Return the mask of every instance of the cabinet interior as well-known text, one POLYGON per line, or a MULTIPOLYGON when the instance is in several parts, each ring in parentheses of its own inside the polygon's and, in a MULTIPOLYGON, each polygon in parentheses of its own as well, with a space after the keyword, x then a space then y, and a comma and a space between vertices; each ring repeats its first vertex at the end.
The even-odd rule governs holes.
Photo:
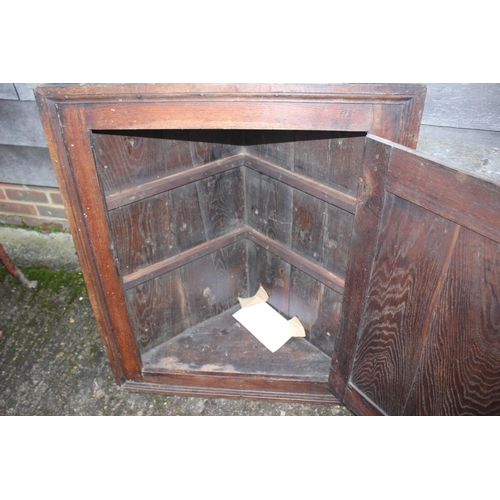
POLYGON ((145 374, 227 374, 274 379, 305 380, 310 384, 326 384, 335 342, 339 329, 347 264, 349 258, 357 188, 363 157, 366 133, 361 132, 246 130, 177 130, 107 131, 92 130, 91 140, 99 181, 107 210, 107 216, 117 267, 122 281, 129 318, 145 374), (273 355, 231 316, 239 308, 238 298, 254 295, 261 284, 267 290, 270 304, 286 318, 298 316, 306 331, 306 339, 293 338, 273 355))

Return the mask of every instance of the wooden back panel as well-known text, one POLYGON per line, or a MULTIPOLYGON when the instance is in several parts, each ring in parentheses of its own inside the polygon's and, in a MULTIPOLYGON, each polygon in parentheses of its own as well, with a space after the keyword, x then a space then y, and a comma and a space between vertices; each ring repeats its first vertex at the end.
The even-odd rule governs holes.
POLYGON ((128 312, 139 350, 145 352, 172 338, 192 326, 234 306, 238 296, 250 296, 263 284, 270 295, 270 303, 287 317, 299 316, 305 326, 308 338, 330 356, 338 329, 355 202, 352 186, 357 183, 365 139, 362 133, 271 131, 191 131, 182 134, 168 131, 93 133, 92 138, 98 173, 108 208, 108 221, 117 263, 126 293, 128 312))

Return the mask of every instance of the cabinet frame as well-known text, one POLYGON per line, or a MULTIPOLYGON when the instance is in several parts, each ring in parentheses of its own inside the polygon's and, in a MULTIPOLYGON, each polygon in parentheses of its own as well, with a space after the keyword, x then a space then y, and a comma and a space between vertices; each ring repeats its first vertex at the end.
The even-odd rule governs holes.
MULTIPOLYGON (((169 394, 200 395, 328 403, 340 402, 325 382, 317 388, 302 380, 280 382, 275 379, 224 376, 151 374, 144 371, 126 310, 123 283, 117 268, 107 216, 110 202, 104 197, 97 174, 91 139, 92 130, 222 129, 235 130, 287 130, 365 132, 411 147, 416 146, 425 97, 425 87, 421 85, 282 85, 260 84, 239 85, 199 84, 138 85, 95 85, 38 87, 35 92, 51 156, 95 316, 115 380, 126 389, 169 394)), ((357 211, 366 209, 366 174, 361 180, 357 199, 341 200, 357 211)))

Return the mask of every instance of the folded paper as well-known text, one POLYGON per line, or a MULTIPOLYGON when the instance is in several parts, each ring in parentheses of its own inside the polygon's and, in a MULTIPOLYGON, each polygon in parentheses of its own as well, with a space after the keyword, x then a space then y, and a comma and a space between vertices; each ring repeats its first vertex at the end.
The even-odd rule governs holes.
POLYGON ((241 309, 232 315, 239 322, 263 344, 268 349, 274 353, 288 341, 291 337, 305 337, 305 330, 297 317, 287 320, 267 303, 269 297, 261 285, 258 291, 253 297, 247 298, 239 298, 241 309))

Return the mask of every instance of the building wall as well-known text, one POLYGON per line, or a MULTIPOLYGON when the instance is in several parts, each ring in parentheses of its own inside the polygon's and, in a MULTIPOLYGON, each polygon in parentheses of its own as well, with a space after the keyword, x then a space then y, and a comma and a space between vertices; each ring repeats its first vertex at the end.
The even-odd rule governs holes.
POLYGON ((476 175, 500 182, 500 84, 427 84, 427 94, 417 150, 476 175))
MULTIPOLYGON (((68 229, 54 171, 51 164, 33 92, 34 83, 0 83, 0 222, 68 229)), ((417 151, 431 156, 471 173, 500 182, 500 84, 427 84, 427 95, 417 151)))
POLYGON ((55 175, 50 159, 47 146, 32 89, 35 84, 1 83, 0 88, 0 223, 34 226, 64 230, 69 229, 55 175))

